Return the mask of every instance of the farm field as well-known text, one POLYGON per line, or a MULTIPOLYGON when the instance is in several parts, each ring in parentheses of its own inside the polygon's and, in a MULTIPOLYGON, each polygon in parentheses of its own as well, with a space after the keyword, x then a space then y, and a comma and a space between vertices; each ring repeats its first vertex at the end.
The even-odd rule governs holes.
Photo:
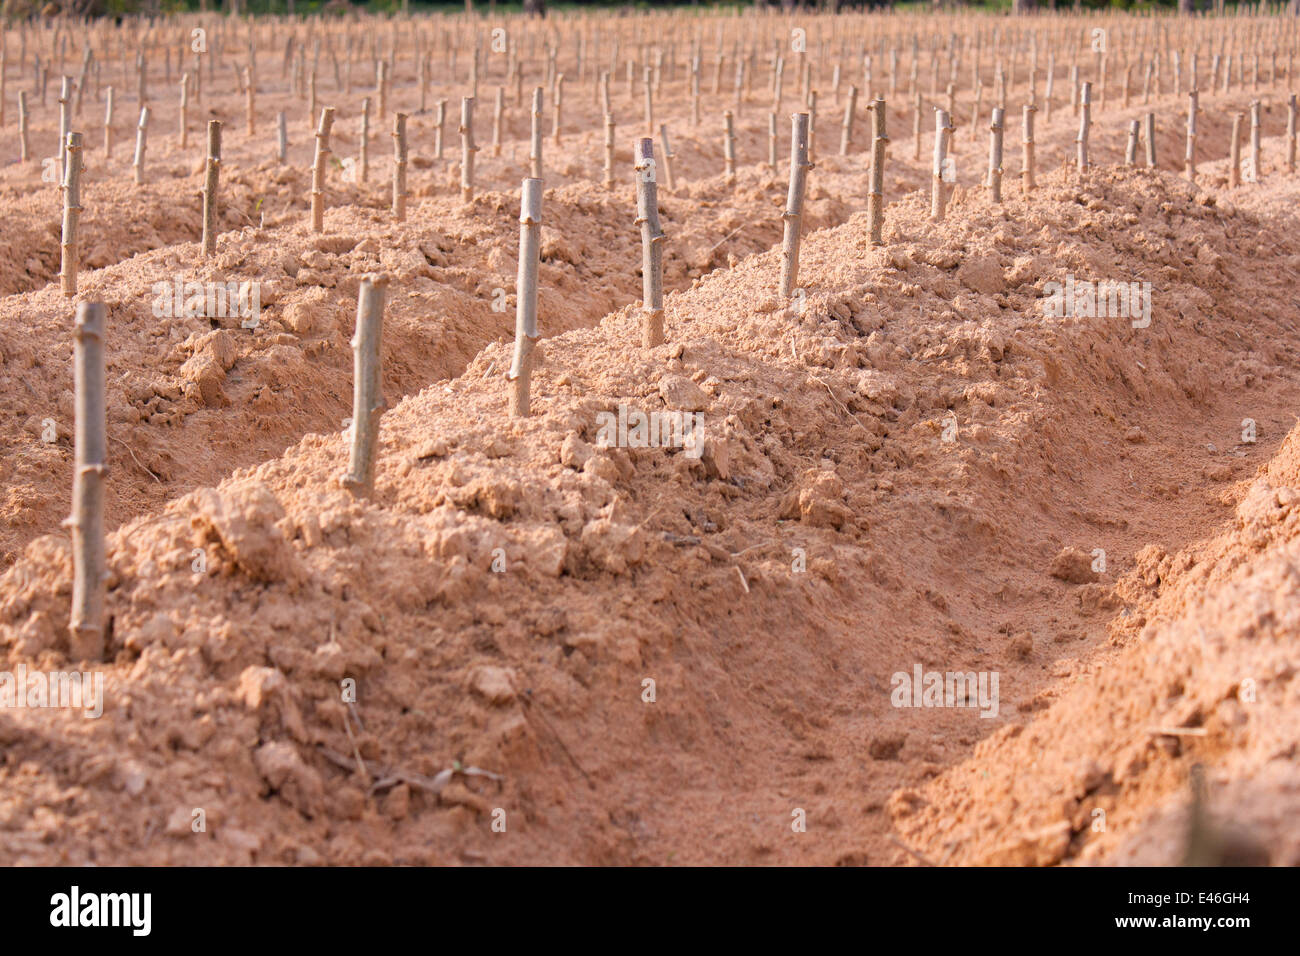
POLYGON ((11 865, 1174 865, 1187 862, 1300 865, 1300 295, 1300 177, 1295 164, 1300 18, 1276 15, 721 12, 705 9, 631 14, 184 17, 9 22, 0 35, 0 862, 11 865), (23 698, 4 674, 94 674, 102 713, 23 698), (812 114, 808 161, 790 186, 801 114, 812 114), (95 393, 103 407, 102 507, 93 429, 95 393), (531 179, 540 178, 540 224, 521 214, 531 179), (371 392, 359 371, 382 318, 371 392), (103 577, 85 545, 103 525, 103 577))

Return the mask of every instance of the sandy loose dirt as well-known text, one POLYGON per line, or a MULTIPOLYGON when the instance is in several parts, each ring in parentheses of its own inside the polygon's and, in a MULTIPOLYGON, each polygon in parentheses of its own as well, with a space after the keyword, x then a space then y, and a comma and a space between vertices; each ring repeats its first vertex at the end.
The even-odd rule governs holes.
MULTIPOLYGON (((64 529, 73 478, 72 308, 58 288, 60 195, 34 162, 0 168, 0 442, 0 671, 99 670, 105 677, 103 717, 55 708, 0 707, 0 861, 10 863, 257 864, 1171 864, 1185 858, 1190 824, 1222 859, 1299 865, 1300 401, 1300 177, 1284 168, 1284 89, 1205 96, 1195 182, 1169 170, 1182 151, 1180 101, 1163 96, 1159 170, 1121 165, 1128 124, 1150 107, 1115 103, 1094 116, 1091 170, 1066 169, 1078 123, 1065 106, 1039 124, 1039 189, 1024 195, 1009 135, 1003 205, 983 185, 987 142, 968 127, 973 91, 958 90, 957 182, 945 222, 930 221, 930 131, 913 160, 911 110, 891 105, 884 247, 868 242, 866 113, 847 156, 837 154, 839 106, 827 95, 805 212, 800 311, 777 297, 789 130, 777 171, 766 167, 768 106, 760 90, 737 119, 739 166, 734 184, 723 177, 718 94, 697 128, 680 80, 656 106, 674 130, 676 189, 662 192, 668 344, 640 347, 640 252, 630 151, 638 107, 618 82, 620 180, 606 192, 593 82, 566 99, 561 148, 548 137, 533 416, 507 415, 521 177, 528 168, 528 115, 516 105, 493 157, 489 92, 481 93, 477 196, 461 202, 453 120, 444 160, 432 157, 432 119, 400 85, 394 107, 413 111, 408 221, 389 216, 387 130, 374 130, 369 183, 331 180, 324 234, 308 226, 310 124, 303 103, 270 71, 251 138, 231 76, 219 77, 202 115, 227 121, 217 257, 199 260, 199 124, 180 150, 173 103, 158 103, 146 186, 132 184, 125 119, 113 159, 87 148, 80 298, 108 305, 110 645, 103 663, 70 659, 71 544, 64 529), (371 499, 344 492, 357 288, 371 272, 389 274, 380 458, 371 499), (154 284, 258 280, 262 319, 157 316, 154 284), (1047 287, 1068 278, 1150 283, 1150 325, 1123 315, 1051 315, 1047 287), (601 424, 621 409, 699 415, 698 447, 602 447, 601 424), (996 674, 993 707, 897 706, 897 674, 996 674), (1230 114, 1264 101, 1261 181, 1227 187, 1230 114), (271 157, 276 111, 294 110, 288 165, 271 157), (1191 769, 1205 767, 1205 807, 1189 813, 1191 769)), ((335 151, 352 156, 361 85, 339 103, 335 151)), ((33 115, 33 154, 54 151, 49 108, 33 115)), ((460 84, 435 81, 429 101, 456 100, 460 84)))

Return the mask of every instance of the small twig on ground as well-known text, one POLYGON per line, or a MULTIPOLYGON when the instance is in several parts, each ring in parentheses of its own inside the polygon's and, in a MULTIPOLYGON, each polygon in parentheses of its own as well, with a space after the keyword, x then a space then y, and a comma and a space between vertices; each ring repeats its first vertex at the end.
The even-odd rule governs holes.
POLYGON ((814 375, 810 375, 811 379, 823 385, 827 390, 835 404, 856 424, 865 431, 868 435, 872 434, 851 411, 848 407, 837 398, 834 393, 829 384, 822 379, 814 375))
POLYGON ((750 589, 742 570, 739 565, 733 565, 740 579, 741 584, 746 594, 750 593, 750 589))
POLYGON ((353 749, 358 769, 363 780, 369 785, 372 779, 369 774, 363 759, 360 753, 359 748, 351 727, 351 722, 346 711, 344 713, 344 724, 346 732, 353 749))
POLYGON ((133 460, 138 466, 152 477, 161 485, 162 479, 139 461, 129 444, 124 441, 113 436, 107 436, 112 440, 125 447, 133 460))

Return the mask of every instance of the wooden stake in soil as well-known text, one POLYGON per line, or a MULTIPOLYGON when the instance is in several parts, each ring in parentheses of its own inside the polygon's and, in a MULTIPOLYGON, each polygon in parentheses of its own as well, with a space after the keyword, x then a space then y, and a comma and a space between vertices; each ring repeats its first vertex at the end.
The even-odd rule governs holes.
POLYGON ((1035 188, 1035 168, 1034 115, 1038 109, 1030 102, 1024 105, 1022 112, 1022 191, 1027 194, 1035 188))
POLYGON ((81 211, 80 200, 80 176, 82 169, 82 133, 68 132, 66 140, 67 163, 63 185, 64 207, 62 229, 60 278, 62 291, 65 296, 70 297, 77 295, 77 280, 79 253, 78 244, 79 216, 81 211))
POLYGON ((922 98, 918 91, 914 97, 913 130, 913 159, 918 162, 921 157, 922 117, 922 98))
POLYGON ((178 119, 180 146, 183 150, 188 148, 188 112, 189 90, 189 72, 184 72, 180 82, 179 115, 178 119))
POLYGON ((407 114, 399 112, 394 115, 394 129, 392 134, 394 142, 394 161, 392 207, 392 214, 397 222, 405 221, 406 215, 408 150, 407 137, 407 114))
POLYGON ((113 141, 112 140, 112 130, 114 99, 114 90, 113 86, 108 86, 105 91, 106 97, 105 117, 103 127, 103 140, 105 159, 111 159, 113 141))
POLYGON ((842 131, 840 147, 840 156, 848 155, 852 140, 852 130, 857 98, 857 85, 850 85, 848 93, 844 116, 842 123, 842 131))
POLYGON ((561 143, 561 122, 563 99, 563 89, 564 73, 558 73, 555 78, 554 93, 554 103, 552 137, 557 149, 561 143))
POLYGON ((323 225, 325 205, 324 187, 328 160, 330 153, 329 139, 335 112, 334 107, 326 107, 322 109, 315 137, 315 148, 312 172, 311 209, 312 232, 323 232, 323 225))
POLYGON ((371 275, 362 280, 359 292, 355 334, 351 341, 354 354, 354 383, 352 437, 349 470, 341 479, 341 485, 356 495, 368 495, 373 491, 375 458, 378 443, 380 418, 386 408, 382 390, 382 324, 388 278, 384 275, 371 275))
POLYGON ((944 177, 948 162, 947 151, 953 127, 947 110, 935 109, 936 130, 933 160, 931 220, 942 221, 945 217, 947 198, 947 190, 944 177))
POLYGON ((1241 128, 1244 117, 1240 112, 1233 114, 1230 148, 1230 166, 1229 187, 1235 187, 1241 185, 1241 128))
POLYGON ((59 182, 63 182, 65 178, 67 161, 66 152, 67 137, 70 130, 69 123, 69 91, 70 77, 64 76, 61 82, 61 92, 58 100, 59 106, 58 176, 59 182))
POLYGON ((277 115, 277 155, 278 161, 282 164, 286 162, 288 142, 287 137, 287 119, 285 111, 279 111, 277 115))
POLYGON ((254 75, 251 66, 245 68, 243 74, 246 96, 246 133, 251 139, 256 133, 256 124, 255 120, 256 114, 255 87, 254 75))
POLYGON ((643 258, 642 262, 643 282, 643 347, 652 348, 664 343, 664 316, 662 270, 662 248, 665 238, 660 222, 657 199, 656 170, 653 149, 653 139, 646 137, 638 139, 636 151, 637 195, 638 200, 637 223, 641 227, 643 258))
POLYGON ((505 95, 505 90, 504 86, 498 86, 494 105, 492 155, 500 158, 502 151, 502 129, 505 95))
POLYGON ((725 175, 727 184, 733 184, 736 178, 735 161, 735 145, 734 116, 732 110, 724 111, 724 147, 725 175))
POLYGON ((1136 165, 1141 123, 1140 120, 1134 119, 1130 123, 1125 159, 1126 166, 1132 166, 1136 165))
POLYGON ((992 202, 1002 203, 1002 179, 1003 175, 1002 162, 1005 111, 1002 107, 994 106, 991 113, 989 167, 987 177, 987 184, 990 190, 992 202))
POLYGON ((151 109, 145 105, 141 109, 137 127, 137 132, 133 165, 134 173, 134 180, 137 185, 143 185, 145 178, 144 168, 147 145, 147 128, 151 109))
POLYGON ((70 622, 71 658, 83 660, 100 660, 104 650, 104 611, 107 575, 103 520, 104 486, 107 474, 104 339, 105 305, 83 302, 77 306, 74 331, 75 431, 74 474, 71 515, 66 522, 71 531, 74 575, 70 622))
POLYGON ((530 177, 534 179, 543 179, 542 111, 543 105, 544 87, 534 87, 531 110, 530 147, 530 177))
POLYGON ((446 116, 446 99, 437 100, 435 111, 435 159, 442 160, 444 156, 444 132, 446 116))
POLYGON ((883 214, 884 210, 883 195, 884 168, 888 138, 886 134, 886 124, 887 114, 886 101, 878 96, 871 105, 873 128, 872 162, 868 202, 869 232, 870 240, 873 245, 883 245, 883 214))
POLYGON ((473 139, 473 110, 475 102, 474 97, 462 97, 460 132, 462 144, 461 183, 461 201, 467 203, 473 200, 474 160, 475 154, 479 149, 473 139))
POLYGON ((1290 93, 1288 100, 1288 111, 1286 133, 1287 144, 1286 149, 1286 165, 1289 173, 1294 173, 1296 169, 1297 141, 1297 97, 1296 93, 1290 93))
POLYGON ((607 112, 605 116, 604 165, 604 188, 611 191, 614 187, 614 163, 615 141, 615 121, 612 113, 607 112))
POLYGON ((1261 103, 1258 99, 1250 103, 1251 117, 1250 148, 1250 182, 1259 183, 1263 177, 1261 149, 1261 103))
POLYGON ((1157 164, 1156 155, 1155 132, 1155 115, 1152 111, 1145 114, 1146 158, 1147 166, 1151 168, 1155 168, 1157 164))
POLYGON ((1080 124, 1076 142, 1077 146, 1077 164, 1079 176, 1083 176, 1089 166, 1089 156, 1088 149, 1091 114, 1091 96, 1092 84, 1088 80, 1081 83, 1079 95, 1079 105, 1080 124))
POLYGON ((359 122, 359 147, 357 164, 358 168, 357 174, 359 183, 364 183, 368 181, 370 122, 370 98, 365 96, 362 100, 362 107, 359 122))
POLYGON ((517 281, 516 336, 512 363, 507 377, 512 384, 510 395, 510 414, 515 417, 527 417, 530 413, 530 384, 534 350, 539 337, 537 324, 538 276, 543 182, 539 179, 530 178, 523 181, 521 191, 520 235, 517 281))
POLYGON ((1195 144, 1197 136, 1197 120, 1199 92, 1193 88, 1188 94, 1188 112, 1186 129, 1185 174, 1188 179, 1194 181, 1196 172, 1195 144))
POLYGON ((215 254, 216 242, 216 194, 218 186, 220 164, 222 123, 217 120, 210 120, 208 124, 208 153, 206 163, 205 182, 203 192, 203 216, 201 254, 202 258, 208 258, 215 254))
POLYGON ((809 114, 801 112, 792 115, 792 140, 790 177, 786 209, 783 215, 784 229, 781 263, 780 290, 782 299, 791 299, 797 278, 801 230, 802 211, 808 170, 812 167, 808 160, 808 134, 809 114))
POLYGON ((25 163, 29 160, 30 156, 28 132, 28 124, 29 116, 26 91, 20 90, 18 94, 18 130, 20 153, 20 162, 25 163))
POLYGON ((664 185, 670 193, 675 191, 675 186, 672 165, 674 155, 670 147, 666 124, 660 124, 659 131, 663 153, 662 164, 664 175, 664 185))

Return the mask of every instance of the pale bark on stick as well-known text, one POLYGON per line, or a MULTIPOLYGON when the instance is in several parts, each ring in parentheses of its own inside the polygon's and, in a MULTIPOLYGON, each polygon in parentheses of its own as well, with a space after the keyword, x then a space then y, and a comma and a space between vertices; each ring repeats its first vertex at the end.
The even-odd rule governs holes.
POLYGON ((1049 54, 1049 62, 1044 96, 1045 112, 1045 122, 1050 124, 1052 115, 1055 68, 1055 54, 1049 54))
POLYGON ((810 90, 806 98, 806 110, 809 114, 809 144, 808 144, 810 160, 815 160, 816 148, 817 110, 818 90, 810 90))
POLYGON ((1232 137, 1229 155, 1229 178, 1227 178, 1227 186, 1242 186, 1242 122, 1245 118, 1242 113, 1232 113, 1232 137))
POLYGON ((778 165, 778 118, 776 113, 770 113, 768 127, 769 131, 768 142, 768 165, 775 172, 778 165))
POLYGON ((559 147, 561 143, 561 130, 563 99, 563 91, 564 73, 558 73, 555 80, 554 89, 554 104, 553 115, 552 138, 555 146, 559 147))
POLYGON ((189 72, 184 72, 180 82, 178 129, 181 150, 188 149, 188 126, 189 86, 189 72))
POLYGON ((354 353, 354 387, 349 470, 341 479, 341 485, 355 495, 367 496, 373 492, 375 462, 379 436, 380 419, 387 406, 382 391, 383 350, 382 343, 383 316, 388 279, 387 275, 370 275, 363 280, 359 291, 355 333, 351 343, 354 353))
POLYGON ((883 245, 884 202, 883 197, 884 169, 888 140, 886 132, 887 108, 884 98, 877 97, 871 105, 873 128, 872 161, 868 200, 869 235, 872 245, 883 245))
POLYGON ((407 133, 407 114, 399 112, 394 115, 394 129, 392 134, 394 142, 394 162, 392 204, 392 213, 395 220, 400 222, 406 220, 408 154, 407 133))
POLYGON ((202 205, 202 224, 201 257, 206 258, 213 256, 216 250, 216 197, 219 179, 222 124, 217 120, 210 120, 208 124, 207 153, 202 205))
POLYGON ((1146 158, 1147 166, 1151 168, 1155 168, 1157 164, 1155 136, 1155 115, 1152 111, 1145 114, 1145 138, 1146 158))
POLYGON ((1077 168, 1080 177, 1086 173, 1089 163, 1089 138, 1091 118, 1091 96, 1092 86, 1091 82, 1085 81, 1080 84, 1079 101, 1079 114, 1080 118, 1079 129, 1076 139, 1077 152, 1076 157, 1077 168))
POLYGON ((1295 173, 1297 166, 1296 160, 1297 156, 1297 97, 1296 93, 1290 93, 1288 99, 1288 108, 1286 134, 1286 164, 1288 173, 1295 173))
POLYGON ((1002 203, 1002 183, 1003 173, 1002 162, 1004 131, 1005 111, 999 106, 993 107, 990 124, 990 139, 989 166, 987 176, 987 185, 990 190, 991 198, 994 203, 1002 203))
POLYGON ((856 85, 850 85, 842 124, 842 130, 840 148, 840 156, 847 156, 850 150, 852 142, 852 131, 856 108, 857 95, 858 91, 856 85))
POLYGON ((440 160, 444 159, 444 134, 446 115, 446 99, 439 99, 436 104, 435 113, 435 159, 440 160))
POLYGON ((500 157, 502 152, 502 130, 505 95, 505 88, 498 85, 494 104, 492 154, 495 157, 500 157))
POLYGON ((942 221, 945 217, 947 201, 947 188, 944 178, 948 160, 947 153, 952 127, 949 115, 945 110, 935 109, 936 131, 933 159, 931 219, 935 221, 942 221))
POLYGON ((1241 185, 1241 128, 1244 117, 1242 113, 1233 113, 1230 148, 1230 164, 1229 187, 1235 187, 1241 185))
POLYGON ((1037 111, 1037 107, 1031 103, 1025 105, 1022 110, 1022 192, 1029 193, 1036 187, 1035 172, 1035 156, 1034 115, 1037 111))
POLYGON ((735 147, 734 114, 729 110, 724 112, 724 153, 725 177, 728 184, 734 183, 736 177, 735 158, 735 147))
POLYGON ((315 136, 315 146, 312 170, 311 205, 312 232, 324 232, 325 195, 324 191, 328 159, 331 152, 329 142, 335 111, 334 107, 324 107, 321 112, 315 136))
POLYGON ((797 280, 803 206, 808 171, 811 167, 808 158, 808 114, 800 112, 792 115, 792 139, 790 176, 786 208, 783 215, 783 235, 780 282, 780 292, 782 299, 790 300, 797 280))
POLYGON ((537 321, 538 307, 538 276, 543 184, 540 179, 530 178, 523 181, 521 191, 520 235, 517 280, 517 298, 515 342, 512 362, 507 378, 511 382, 510 401, 510 414, 515 417, 528 417, 530 413, 530 385, 534 350, 539 337, 537 321))
POLYGON ((18 130, 20 154, 20 162, 26 163, 30 157, 30 153, 28 129, 29 115, 26 91, 20 90, 18 94, 18 130))
POLYGON ((1190 180, 1194 181, 1196 174, 1196 155, 1197 121, 1199 93, 1194 89, 1188 93, 1188 112, 1186 128, 1185 167, 1185 176, 1190 180))
POLYGON ((1250 102, 1251 119, 1250 142, 1250 182, 1257 183, 1262 181, 1263 177, 1261 147, 1261 103, 1258 99, 1250 102))
POLYGON ((357 166, 358 164, 357 176, 360 183, 368 182, 369 162, 370 115, 371 99, 365 96, 362 100, 362 107, 359 122, 359 144, 357 166))
POLYGON ((1141 120, 1135 119, 1130 122, 1128 138, 1125 157, 1125 165, 1132 166, 1136 165, 1140 134, 1141 120))
POLYGON ((611 191, 614 187, 615 123, 613 113, 605 113, 604 165, 604 188, 611 191))
POLYGON ((59 107, 59 140, 57 145, 58 153, 58 174, 60 183, 65 180, 67 160, 66 153, 67 136, 70 130, 69 121, 69 111, 70 77, 64 76, 61 81, 61 89, 58 101, 59 107))
POLYGON ((255 91, 256 85, 253 71, 251 66, 244 69, 244 79, 246 98, 246 133, 251 138, 256 135, 256 98, 255 91))
POLYGON ((106 450, 106 411, 104 347, 105 305, 83 302, 77 305, 74 334, 75 429, 74 472, 71 515, 66 522, 71 532, 74 575, 69 629, 71 658, 78 660, 101 660, 104 652, 104 613, 107 578, 103 512, 107 471, 106 450))
POLYGON ((475 97, 462 97, 460 131, 462 146, 461 179, 461 200, 466 203, 472 201, 474 192, 474 159, 479 147, 475 144, 473 136, 473 110, 475 102, 475 97))
POLYGON ((922 144, 922 98, 918 91, 914 97, 913 128, 913 159, 918 162, 921 158, 922 144))
POLYGON ((76 295, 78 290, 79 237, 80 197, 80 179, 82 168, 82 133, 68 132, 65 147, 67 158, 67 164, 62 188, 64 196, 61 249, 61 267, 60 271, 61 287, 64 296, 71 297, 76 295))
POLYGON ((282 164, 287 161, 287 150, 288 146, 287 127, 287 119, 285 111, 279 111, 277 115, 277 154, 278 162, 282 164))
POLYGON ((661 163, 664 174, 664 186, 670 193, 675 191, 675 184, 672 163, 674 156, 670 146, 666 124, 660 124, 659 131, 663 154, 661 163))
POLYGON ((533 92, 530 117, 530 178, 537 179, 543 179, 543 149, 542 116, 544 88, 539 86, 534 88, 533 92))
POLYGON ((665 237, 660 223, 657 198, 657 180, 652 138, 638 139, 636 151, 637 194, 638 206, 636 223, 640 226, 642 235, 643 311, 642 345, 648 349, 664 343, 664 323, 662 252, 665 237))
POLYGON ((648 135, 653 135, 654 125, 652 71, 652 67, 646 66, 644 70, 644 107, 645 127, 648 135))
POLYGON ((105 89, 106 99, 105 115, 103 127, 103 140, 105 159, 111 159, 113 142, 112 135, 112 128, 114 108, 114 89, 111 85, 105 89))
POLYGON ((147 147, 147 128, 151 109, 144 105, 141 109, 137 127, 137 131, 133 164, 134 180, 137 185, 142 185, 145 180, 145 158, 147 147))

